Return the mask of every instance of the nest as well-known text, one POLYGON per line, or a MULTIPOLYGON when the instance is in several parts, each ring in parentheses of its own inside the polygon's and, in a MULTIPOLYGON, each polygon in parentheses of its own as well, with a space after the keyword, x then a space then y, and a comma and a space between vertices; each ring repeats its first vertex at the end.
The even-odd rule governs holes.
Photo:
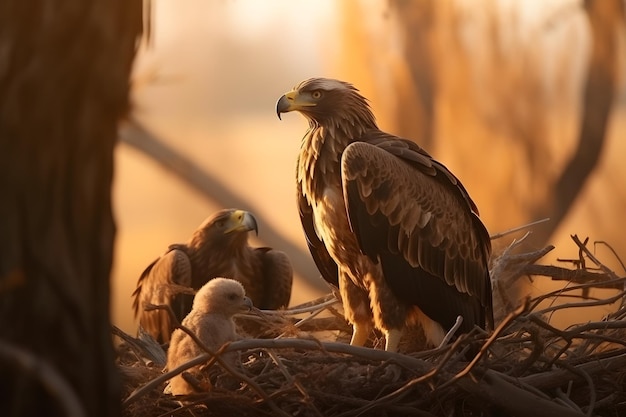
POLYGON ((123 416, 445 416, 454 415, 482 416, 501 415, 530 416, 617 416, 626 414, 626 277, 621 277, 600 262, 577 237, 572 236, 580 251, 571 268, 536 264, 553 247, 530 253, 518 253, 519 241, 513 243, 492 263, 497 329, 488 333, 478 329, 435 349, 395 353, 382 351, 383 339, 374 334, 367 348, 348 345, 351 331, 341 315, 341 304, 333 294, 287 310, 240 317, 238 324, 250 337, 225 345, 217 353, 209 351, 177 369, 164 373, 165 354, 161 347, 144 334, 134 338, 114 329, 124 341, 118 348, 118 365, 124 380, 123 416), (519 303, 509 299, 505 290, 522 277, 539 276, 568 281, 569 286, 519 303), (597 322, 587 322, 560 329, 549 323, 553 312, 601 305, 613 306, 613 312, 597 322), (197 382, 201 393, 177 398, 162 392, 168 379, 199 363, 205 363, 204 380, 197 382), (221 360, 221 353, 239 351, 242 365, 234 367, 221 360), (594 288, 611 289, 612 295, 606 298, 591 298, 589 291, 594 288))

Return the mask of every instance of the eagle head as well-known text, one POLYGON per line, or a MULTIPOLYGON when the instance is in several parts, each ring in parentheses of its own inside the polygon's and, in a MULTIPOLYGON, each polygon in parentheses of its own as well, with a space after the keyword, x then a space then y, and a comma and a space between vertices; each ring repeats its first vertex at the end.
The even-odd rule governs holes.
POLYGON ((340 80, 323 78, 311 78, 297 84, 293 89, 280 97, 276 105, 277 114, 280 120, 282 112, 298 111, 313 124, 324 125, 335 119, 346 121, 357 122, 363 125, 375 126, 375 120, 367 101, 352 84, 340 80))
POLYGON ((241 244, 246 244, 248 237, 247 232, 254 231, 258 236, 258 228, 256 219, 250 212, 238 209, 224 209, 217 212, 207 218, 195 232, 190 241, 190 246, 204 246, 205 242, 210 242, 215 245, 223 246, 229 242, 233 243, 238 242, 241 244))

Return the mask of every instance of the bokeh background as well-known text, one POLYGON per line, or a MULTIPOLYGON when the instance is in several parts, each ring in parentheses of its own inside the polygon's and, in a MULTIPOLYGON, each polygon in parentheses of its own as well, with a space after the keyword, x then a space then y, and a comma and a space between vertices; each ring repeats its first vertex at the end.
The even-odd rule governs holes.
MULTIPOLYGON (((308 255, 295 204, 295 160, 306 123, 298 114, 286 114, 280 122, 275 113, 275 101, 300 80, 314 76, 338 78, 354 83, 369 100, 383 130, 416 140, 462 180, 480 209, 482 218, 492 234, 557 213, 549 223, 535 227, 524 248, 531 251, 550 243, 557 248, 541 261, 548 264, 579 256, 570 234, 610 243, 617 253, 626 257, 625 219, 626 205, 626 91, 624 87, 625 37, 623 3, 618 0, 573 1, 569 0, 368 0, 356 1, 312 0, 151 0, 150 35, 137 58, 133 79, 133 111, 120 129, 121 140, 116 152, 114 206, 118 229, 113 276, 112 322, 131 334, 135 331, 131 294, 143 269, 171 243, 185 241, 206 216, 221 208, 235 206, 254 212, 261 225, 255 245, 270 245, 286 251, 293 258, 297 274, 291 304, 302 303, 328 291, 308 255), (581 125, 592 115, 592 134, 582 135, 581 125), (606 126, 600 115, 610 105, 606 126)), ((558 285, 535 279, 515 290, 520 294, 541 292, 558 285)), ((623 275, 620 263, 605 247, 598 246, 598 257, 623 275)), ((494 242, 496 252, 519 236, 520 232, 494 242)), ((590 319, 585 313, 579 317, 564 317, 563 322, 590 319)))

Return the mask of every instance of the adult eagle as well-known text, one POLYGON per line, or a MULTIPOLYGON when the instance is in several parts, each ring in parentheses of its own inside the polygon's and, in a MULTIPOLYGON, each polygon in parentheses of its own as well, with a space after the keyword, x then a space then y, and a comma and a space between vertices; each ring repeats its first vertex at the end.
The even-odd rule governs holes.
POLYGON ((151 263, 142 273, 133 294, 135 315, 139 317, 140 325, 157 340, 163 342, 169 341, 173 328, 169 315, 164 310, 148 311, 143 309, 147 304, 162 305, 170 305, 180 322, 191 311, 193 296, 185 293, 185 286, 197 290, 210 280, 217 277, 225 277, 235 279, 242 284, 255 306, 262 309, 277 309, 288 305, 291 293, 293 272, 290 260, 284 252, 265 247, 253 248, 248 245, 248 232, 253 231, 258 232, 256 220, 252 214, 246 211, 234 209, 225 209, 217 212, 207 218, 193 234, 187 243, 170 245, 165 253, 151 263))
POLYGON ((298 110, 310 123, 303 139, 297 163, 297 193, 300 215, 310 251, 324 278, 340 288, 346 319, 353 325, 352 345, 364 345, 373 325, 386 336, 386 350, 396 351, 404 326, 421 323, 430 344, 439 345, 459 315, 463 317, 460 332, 468 332, 476 325, 484 328, 493 326, 491 287, 488 266, 491 247, 489 234, 479 218, 477 208, 457 178, 444 166, 413 142, 381 131, 366 100, 352 84, 332 79, 312 78, 302 82, 277 100, 277 114, 298 110))

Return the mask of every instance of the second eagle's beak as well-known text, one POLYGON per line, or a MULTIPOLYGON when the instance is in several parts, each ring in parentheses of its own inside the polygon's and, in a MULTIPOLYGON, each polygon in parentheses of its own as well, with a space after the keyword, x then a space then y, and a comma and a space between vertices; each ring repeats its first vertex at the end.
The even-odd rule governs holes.
POLYGON ((255 231, 255 233, 258 237, 258 229, 257 222, 254 216, 249 212, 242 210, 234 210, 229 219, 229 223, 230 227, 223 232, 226 234, 233 232, 242 232, 255 231))
POLYGON ((277 102, 276 106, 276 110, 278 118, 282 120, 281 117, 281 113, 284 113, 296 110, 302 110, 308 107, 317 106, 314 102, 307 100, 308 95, 304 93, 304 98, 297 90, 293 90, 288 92, 281 96, 277 102))
POLYGON ((281 113, 285 113, 291 111, 291 103, 294 101, 293 92, 289 92, 280 97, 276 105, 276 110, 279 120, 282 120, 281 115, 281 113))

